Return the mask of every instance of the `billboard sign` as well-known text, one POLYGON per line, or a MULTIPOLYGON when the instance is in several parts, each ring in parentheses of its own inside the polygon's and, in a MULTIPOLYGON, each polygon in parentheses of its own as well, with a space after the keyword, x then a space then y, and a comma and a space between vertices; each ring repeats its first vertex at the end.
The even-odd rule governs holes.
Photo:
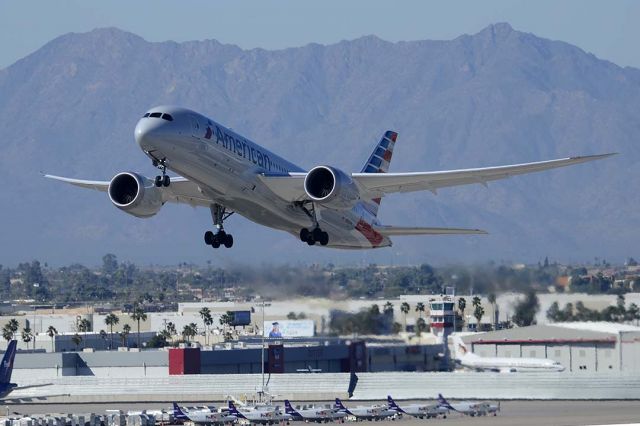
POLYGON ((315 324, 313 320, 273 320, 271 321, 265 321, 263 327, 264 337, 273 338, 285 338, 308 337, 313 337, 315 334, 315 324))

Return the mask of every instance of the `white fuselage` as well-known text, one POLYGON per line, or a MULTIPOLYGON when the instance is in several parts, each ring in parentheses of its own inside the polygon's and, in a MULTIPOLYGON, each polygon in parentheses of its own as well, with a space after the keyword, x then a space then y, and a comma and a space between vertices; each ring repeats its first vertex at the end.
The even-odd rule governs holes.
POLYGON ((459 361, 462 366, 470 369, 494 371, 499 372, 560 372, 565 369, 561 364, 552 360, 540 358, 516 358, 494 357, 481 357, 473 354, 469 354, 460 358, 459 361))
MULTIPOLYGON (((203 193, 227 208, 259 224, 285 231, 297 236, 301 229, 310 227, 314 224, 304 210, 276 196, 258 177, 262 173, 270 175, 306 171, 301 168, 232 131, 211 119, 193 111, 178 107, 156 107, 152 111, 162 111, 171 114, 173 120, 169 121, 158 118, 144 117, 138 123, 135 130, 135 138, 142 150, 152 159, 165 161, 167 168, 197 184, 203 193)), ((336 210, 316 206, 317 219, 321 228, 329 234, 329 246, 341 248, 367 248, 391 246, 391 240, 372 229, 372 224, 378 224, 377 219, 359 201, 352 209, 336 210)))

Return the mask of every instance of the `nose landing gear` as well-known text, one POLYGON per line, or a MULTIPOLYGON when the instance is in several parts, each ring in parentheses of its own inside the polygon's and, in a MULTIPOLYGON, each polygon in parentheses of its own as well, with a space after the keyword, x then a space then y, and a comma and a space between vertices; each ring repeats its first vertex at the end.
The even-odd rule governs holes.
POLYGON ((215 204, 210 207, 214 225, 216 228, 215 232, 209 231, 205 232, 204 237, 205 244, 210 245, 214 248, 218 248, 222 245, 227 248, 231 248, 233 245, 233 235, 225 233, 223 226, 223 222, 235 212, 226 213, 225 207, 218 204, 215 204))
POLYGON ((154 182, 156 187, 162 187, 160 186, 168 187, 170 184, 170 177, 166 173, 166 167, 165 160, 164 158, 160 160, 154 159, 152 162, 153 166, 161 170, 162 175, 156 176, 154 182))

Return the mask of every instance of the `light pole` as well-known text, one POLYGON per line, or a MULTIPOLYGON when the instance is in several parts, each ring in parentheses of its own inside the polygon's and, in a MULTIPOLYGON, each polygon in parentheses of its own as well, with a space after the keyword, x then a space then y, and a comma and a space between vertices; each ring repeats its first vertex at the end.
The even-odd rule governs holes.
POLYGON ((263 298, 261 302, 262 312, 262 327, 261 350, 261 379, 262 381, 260 397, 262 403, 262 398, 264 397, 265 385, 265 375, 264 366, 265 358, 264 354, 265 340, 265 306, 270 306, 270 304, 266 304, 263 298))

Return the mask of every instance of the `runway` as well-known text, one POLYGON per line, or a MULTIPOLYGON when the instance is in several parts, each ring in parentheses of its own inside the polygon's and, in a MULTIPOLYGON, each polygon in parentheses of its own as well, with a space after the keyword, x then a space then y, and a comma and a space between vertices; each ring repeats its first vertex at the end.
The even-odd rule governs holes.
MULTIPOLYGON (((467 417, 453 412, 447 419, 417 419, 405 417, 395 421, 407 426, 416 426, 432 423, 447 425, 507 425, 522 426, 555 425, 599 425, 640 423, 640 401, 506 401, 501 403, 501 412, 495 417, 467 417)), ((24 415, 58 413, 90 413, 103 414, 107 409, 136 410, 169 409, 170 401, 166 403, 128 404, 109 403, 97 404, 71 404, 57 405, 45 404, 17 404, 1 405, 0 415, 6 415, 8 409, 11 414, 16 413, 24 415)), ((364 405, 369 405, 369 402, 363 403, 350 401, 345 404, 349 406, 364 405)), ((180 405, 204 405, 201 403, 186 403, 180 405)), ((213 403, 218 407, 222 403, 213 403)), ((322 406, 328 402, 318 403, 322 406)))

